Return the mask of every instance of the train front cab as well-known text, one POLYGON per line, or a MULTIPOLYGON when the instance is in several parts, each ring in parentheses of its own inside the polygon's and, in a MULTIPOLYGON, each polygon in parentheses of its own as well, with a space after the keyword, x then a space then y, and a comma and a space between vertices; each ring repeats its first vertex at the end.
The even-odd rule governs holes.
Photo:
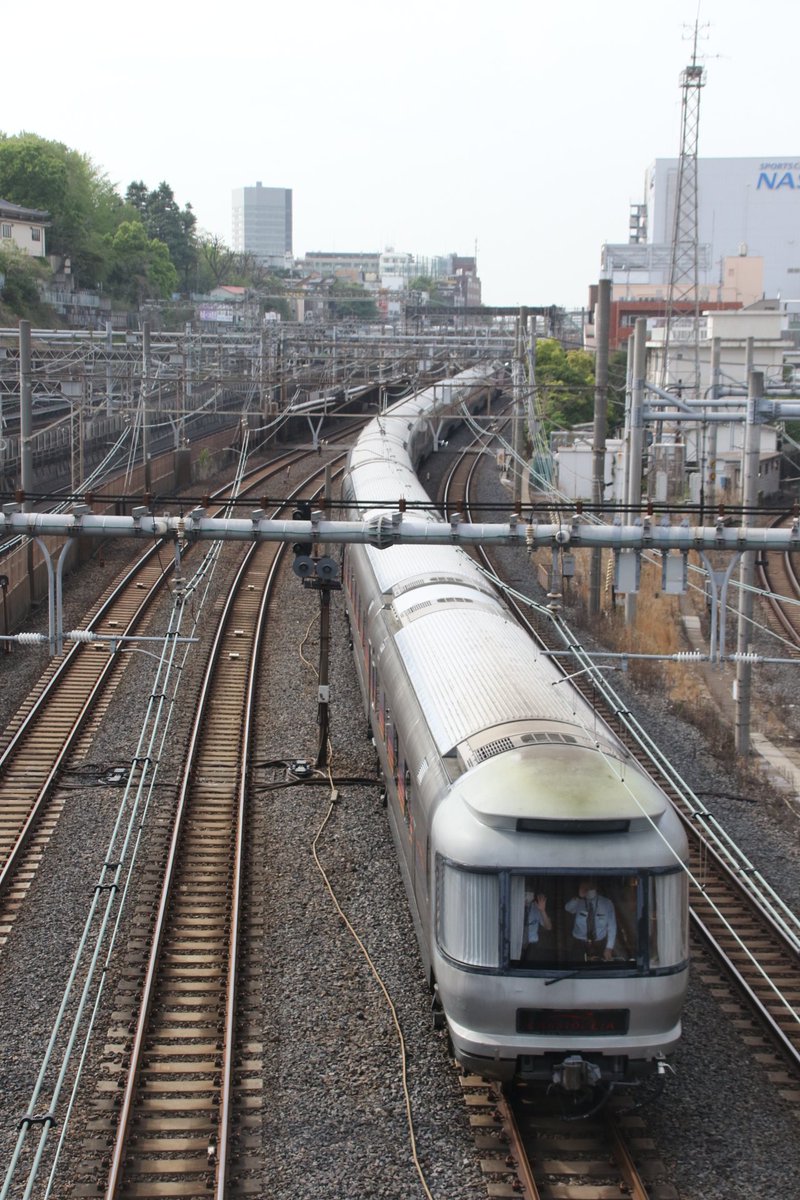
POLYGON ((658 1061, 678 1042, 688 966, 688 900, 684 874, 680 869, 625 872, 473 870, 438 856, 436 864, 436 970, 455 1053, 466 1069, 491 1076, 564 1082, 565 1071, 575 1078, 575 1056, 579 1056, 581 1083, 626 1079, 658 1069, 658 1061), (593 890, 600 899, 595 941, 574 936, 586 933, 587 896, 593 890))

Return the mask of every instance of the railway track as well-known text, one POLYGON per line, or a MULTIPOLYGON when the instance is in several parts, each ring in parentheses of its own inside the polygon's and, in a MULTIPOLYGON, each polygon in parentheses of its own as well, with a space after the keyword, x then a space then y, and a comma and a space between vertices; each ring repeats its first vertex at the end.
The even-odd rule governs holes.
POLYGON ((274 545, 251 546, 233 584, 216 636, 191 737, 160 899, 152 929, 139 931, 131 948, 130 968, 145 970, 135 1032, 124 1053, 130 1058, 106 1190, 107 1198, 194 1194, 198 1189, 226 1196, 235 1108, 244 1113, 259 1102, 262 1047, 258 1031, 236 1076, 238 956, 243 917, 244 856, 247 833, 248 762, 256 691, 256 673, 266 610, 280 552, 274 545))
POLYGON ((109 1031, 105 1073, 92 1130, 100 1155, 86 1164, 84 1181, 73 1190, 75 1196, 95 1196, 102 1190, 108 1200, 141 1197, 212 1195, 219 1197, 262 1195, 262 1163, 248 1156, 252 1127, 260 1123, 263 1052, 258 997, 247 994, 259 984, 264 929, 247 912, 248 860, 255 876, 265 869, 262 857, 248 852, 252 795, 249 788, 250 752, 258 692, 257 681, 267 610, 285 547, 258 542, 249 548, 228 596, 204 680, 182 780, 157 909, 140 908, 129 945, 125 985, 117 1002, 139 1011, 109 1031), (109 1155, 102 1135, 114 1127, 114 1147, 109 1155))
MULTIPOLYGON (((75 1175, 86 1182, 71 1189, 73 1195, 102 1193, 108 1175, 108 1196, 205 1194, 208 1177, 220 1176, 219 1195, 260 1195, 260 1184, 248 1181, 247 1150, 258 1131, 262 1071, 259 987, 263 932, 255 918, 241 934, 248 879, 263 874, 264 853, 248 843, 245 817, 246 777, 257 663, 266 606, 283 547, 260 542, 246 551, 215 638, 178 799, 164 797, 165 811, 154 819, 150 854, 140 866, 133 934, 126 938, 113 1015, 94 1096, 99 1106, 85 1151, 90 1157, 75 1175), (109 1114, 114 1125, 121 1106, 123 1111, 116 1151, 108 1151, 109 1114), (241 1177, 230 1178, 228 1148, 234 1140, 241 1177), (172 806, 178 811, 167 850, 172 806), (138 1018, 134 1006, 144 990, 138 1018), (220 1116, 212 1134, 206 1126, 220 1116), (154 921, 155 897, 162 899, 154 921), (208 1104, 204 1084, 212 1089, 208 1104)), ((331 464, 315 465, 313 478, 328 474, 331 464)), ((264 470, 250 482, 262 488, 264 470)), ((186 698, 190 712, 195 710, 195 697, 186 698)))
POLYGON ((678 1193, 668 1181, 666 1167, 656 1155, 642 1119, 627 1104, 612 1102, 601 1112, 580 1121, 567 1119, 554 1100, 521 1088, 500 1088, 477 1076, 461 1076, 460 1081, 489 1197, 522 1197, 526 1200, 655 1200, 678 1200, 678 1193))
MULTIPOLYGON (((74 643, 66 653, 48 667, 45 680, 32 694, 7 732, 0 758, 0 949, 4 945, 61 811, 63 800, 58 794, 58 781, 70 763, 88 727, 99 719, 121 681, 126 663, 124 656, 109 654, 104 643, 74 643)), ((90 614, 85 627, 95 633, 113 637, 133 637, 169 578, 173 565, 172 548, 157 542, 107 591, 90 614)), ((308 451, 291 451, 248 474, 244 491, 262 494, 265 484, 284 475, 308 451)), ((214 497, 220 509, 231 494, 226 487, 214 497)))
MULTIPOLYGON (((763 602, 769 624, 782 641, 784 652, 790 657, 800 657, 800 585, 790 553, 763 553, 757 561, 756 569, 758 586, 770 594, 763 602), (787 602, 782 602, 778 597, 785 597, 787 602)), ((773 521, 771 527, 782 527, 790 524, 797 519, 795 513, 787 513, 773 521)))

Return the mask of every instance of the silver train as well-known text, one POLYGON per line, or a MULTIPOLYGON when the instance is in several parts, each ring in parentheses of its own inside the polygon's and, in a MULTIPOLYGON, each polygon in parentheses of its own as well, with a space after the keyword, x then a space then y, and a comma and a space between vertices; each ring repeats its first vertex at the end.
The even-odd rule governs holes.
MULTIPOLYGON (((688 883, 681 865, 689 855, 684 831, 668 800, 548 657, 541 655, 464 551, 446 546, 398 546, 384 550, 352 545, 345 550, 343 580, 358 677, 385 779, 389 818, 426 971, 455 1055, 465 1069, 496 1080, 548 1081, 575 1095, 665 1074, 665 1055, 677 1044, 688 977, 688 883)), ((393 406, 368 426, 351 451, 343 488, 351 518, 362 518, 401 499, 426 504, 425 516, 440 521, 414 471, 463 402, 475 406, 486 391, 486 376, 471 370, 393 406)))

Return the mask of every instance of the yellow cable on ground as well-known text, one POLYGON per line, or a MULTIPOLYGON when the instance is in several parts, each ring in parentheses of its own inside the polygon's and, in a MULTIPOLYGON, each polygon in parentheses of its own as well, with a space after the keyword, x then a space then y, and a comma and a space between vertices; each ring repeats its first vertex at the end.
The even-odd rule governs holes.
MULTIPOLYGON (((336 803, 337 790, 334 785, 330 765, 327 770, 330 787, 331 801, 327 812, 312 842, 312 851, 315 862, 336 910, 339 916, 359 948, 386 1000, 397 1035, 400 1048, 401 1064, 401 1076, 412 1157, 426 1200, 435 1200, 427 1184, 423 1170, 418 1157, 407 1075, 407 1060, 405 1042, 396 1009, 385 984, 378 971, 366 947, 341 907, 328 877, 317 853, 317 844, 330 818, 336 803)), ((329 764, 331 756, 329 743, 329 764)))

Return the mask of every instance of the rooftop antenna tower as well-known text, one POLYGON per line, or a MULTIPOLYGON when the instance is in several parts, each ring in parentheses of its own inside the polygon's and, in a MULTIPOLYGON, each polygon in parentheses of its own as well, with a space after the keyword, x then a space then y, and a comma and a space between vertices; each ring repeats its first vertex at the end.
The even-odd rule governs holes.
POLYGON ((698 200, 697 166, 701 90, 705 83, 705 69, 698 61, 698 41, 700 30, 699 17, 694 23, 692 61, 681 73, 680 84, 682 94, 680 155, 678 165, 669 279, 666 305, 664 346, 660 385, 666 389, 670 382, 669 360, 671 343, 675 341, 674 320, 681 304, 692 301, 694 306, 693 354, 688 369, 683 365, 679 375, 686 390, 696 395, 700 384, 699 353, 699 324, 700 308, 699 285, 698 200))

